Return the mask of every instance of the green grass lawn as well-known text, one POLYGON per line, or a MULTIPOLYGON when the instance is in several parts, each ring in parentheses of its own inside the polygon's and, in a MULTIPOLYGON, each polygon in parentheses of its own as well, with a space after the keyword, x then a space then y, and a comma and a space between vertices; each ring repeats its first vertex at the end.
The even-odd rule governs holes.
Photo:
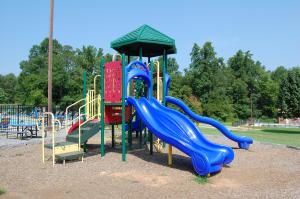
MULTIPOLYGON (((280 144, 283 144, 294 147, 299 147, 300 149, 300 129, 294 128, 262 128, 264 129, 259 129, 239 130, 233 130, 231 131, 239 135, 246 136, 253 138, 255 140, 265 142, 280 144)), ((218 130, 210 128, 202 127, 200 125, 200 130, 205 134, 222 135, 218 130)))

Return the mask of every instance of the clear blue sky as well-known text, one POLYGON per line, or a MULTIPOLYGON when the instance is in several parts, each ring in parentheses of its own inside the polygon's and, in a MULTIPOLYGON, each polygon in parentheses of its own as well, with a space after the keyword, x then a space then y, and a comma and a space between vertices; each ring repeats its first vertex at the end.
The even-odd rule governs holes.
MULTIPOLYGON (((280 65, 288 67, 300 65, 300 1, 296 0, 279 1, 275 0, 264 1, 260 0, 249 0, 245 1, 235 0, 220 1, 216 0, 207 1, 195 0, 154 0, 148 1, 144 0, 108 0, 104 1, 94 0, 55 0, 55 13, 54 36, 60 43, 70 45, 77 48, 88 44, 103 48, 105 52, 114 52, 110 47, 110 42, 120 36, 144 24, 148 24, 175 39, 178 51, 176 56, 181 70, 189 65, 190 61, 189 54, 194 42, 201 45, 207 41, 213 42, 216 52, 226 60, 238 50, 250 50, 254 55, 254 59, 261 61, 270 71, 280 65)), ((0 74, 6 74, 12 72, 17 74, 20 72, 19 65, 20 61, 27 59, 29 51, 33 44, 38 44, 48 35, 49 17, 49 0, 28 0, 24 1, 16 0, 0 0, 0 74)))

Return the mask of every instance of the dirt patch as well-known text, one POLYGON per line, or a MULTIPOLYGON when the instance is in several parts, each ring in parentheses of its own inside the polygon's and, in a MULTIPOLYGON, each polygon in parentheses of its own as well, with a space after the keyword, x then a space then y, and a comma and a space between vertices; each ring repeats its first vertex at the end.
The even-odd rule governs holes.
POLYGON ((170 177, 165 176, 161 176, 153 174, 134 173, 132 172, 118 172, 110 174, 111 177, 115 177, 120 178, 136 183, 142 183, 146 186, 150 186, 157 187, 170 183, 171 179, 168 178, 170 177))
MULTIPOLYGON (((0 198, 41 198, 45 199, 50 198, 144 198, 235 198, 299 198, 300 192, 299 186, 300 182, 300 151, 288 148, 282 145, 254 143, 249 151, 235 149, 235 159, 229 167, 224 167, 222 171, 210 177, 206 184, 200 184, 195 181, 195 175, 190 158, 178 150, 173 149, 173 154, 174 163, 172 167, 167 166, 167 152, 150 154, 145 149, 136 149, 128 152, 126 162, 121 161, 121 146, 117 144, 116 149, 111 149, 109 138, 106 147, 106 154, 103 159, 99 154, 99 137, 95 136, 90 142, 89 150, 85 157, 84 162, 78 161, 68 162, 65 166, 58 164, 53 167, 51 161, 51 151, 46 149, 46 164, 41 163, 41 146, 37 144, 4 149, 2 148, 0 152, 0 188, 5 189, 6 193, 0 198)), ((212 141, 236 147, 236 144, 222 137, 214 136, 207 136, 212 141)))

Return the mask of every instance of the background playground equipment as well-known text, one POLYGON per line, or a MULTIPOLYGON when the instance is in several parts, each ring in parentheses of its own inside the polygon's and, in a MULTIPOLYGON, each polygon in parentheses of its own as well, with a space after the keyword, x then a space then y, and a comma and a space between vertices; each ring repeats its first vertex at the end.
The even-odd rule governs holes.
MULTIPOLYGON (((114 147, 114 125, 122 124, 122 160, 126 162, 126 153, 127 149, 126 138, 126 131, 127 135, 128 148, 132 150, 133 131, 139 139, 140 148, 146 143, 150 143, 150 154, 153 154, 153 133, 160 139, 168 144, 168 164, 172 165, 172 145, 190 156, 195 170, 200 175, 205 175, 221 170, 224 164, 228 164, 233 160, 234 156, 233 150, 229 147, 212 143, 205 138, 197 127, 189 118, 208 124, 215 127, 222 133, 229 138, 237 142, 240 148, 247 149, 252 142, 250 138, 236 136, 221 124, 213 119, 199 116, 189 110, 187 106, 179 100, 168 96, 168 89, 170 82, 170 77, 167 73, 167 55, 176 53, 175 40, 148 26, 144 25, 137 29, 112 42, 110 46, 121 54, 121 61, 114 61, 105 63, 103 59, 100 61, 101 93, 97 95, 96 83, 95 79, 100 75, 95 76, 93 90, 86 90, 86 73, 84 72, 84 81, 83 92, 84 98, 69 106, 66 111, 66 142, 60 143, 52 143, 53 157, 59 158, 64 160, 73 158, 82 157, 81 145, 86 152, 86 142, 100 130, 101 136, 100 153, 103 158, 105 154, 104 130, 106 125, 112 125, 112 147, 114 147), (72 125, 69 129, 68 109, 80 104, 78 117, 71 121, 72 125), (157 85, 157 99, 153 98, 153 73, 154 65, 158 68, 156 76, 157 85), (70 147, 70 151, 66 151, 62 154, 56 154, 55 149, 56 146, 64 146, 72 145, 77 144, 77 148, 70 147), (163 56, 162 73, 160 73, 158 63, 154 64, 151 58, 158 56, 163 56), (166 102, 176 105, 183 109, 187 116, 166 106, 166 102), (139 56, 139 60, 130 61, 131 56, 139 56), (143 62, 143 57, 148 57, 148 64, 143 62)), ((159 141, 157 146, 160 146, 159 141)))

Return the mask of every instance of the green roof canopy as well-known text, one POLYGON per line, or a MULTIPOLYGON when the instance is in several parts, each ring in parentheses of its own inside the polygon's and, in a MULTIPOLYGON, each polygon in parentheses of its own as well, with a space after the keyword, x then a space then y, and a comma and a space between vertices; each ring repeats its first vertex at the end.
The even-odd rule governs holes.
POLYGON ((135 30, 111 42, 111 47, 120 53, 124 53, 131 56, 139 56, 139 49, 142 48, 142 55, 145 57, 151 57, 163 55, 163 52, 165 49, 167 54, 172 54, 176 53, 175 40, 147 25, 143 25, 135 30))

